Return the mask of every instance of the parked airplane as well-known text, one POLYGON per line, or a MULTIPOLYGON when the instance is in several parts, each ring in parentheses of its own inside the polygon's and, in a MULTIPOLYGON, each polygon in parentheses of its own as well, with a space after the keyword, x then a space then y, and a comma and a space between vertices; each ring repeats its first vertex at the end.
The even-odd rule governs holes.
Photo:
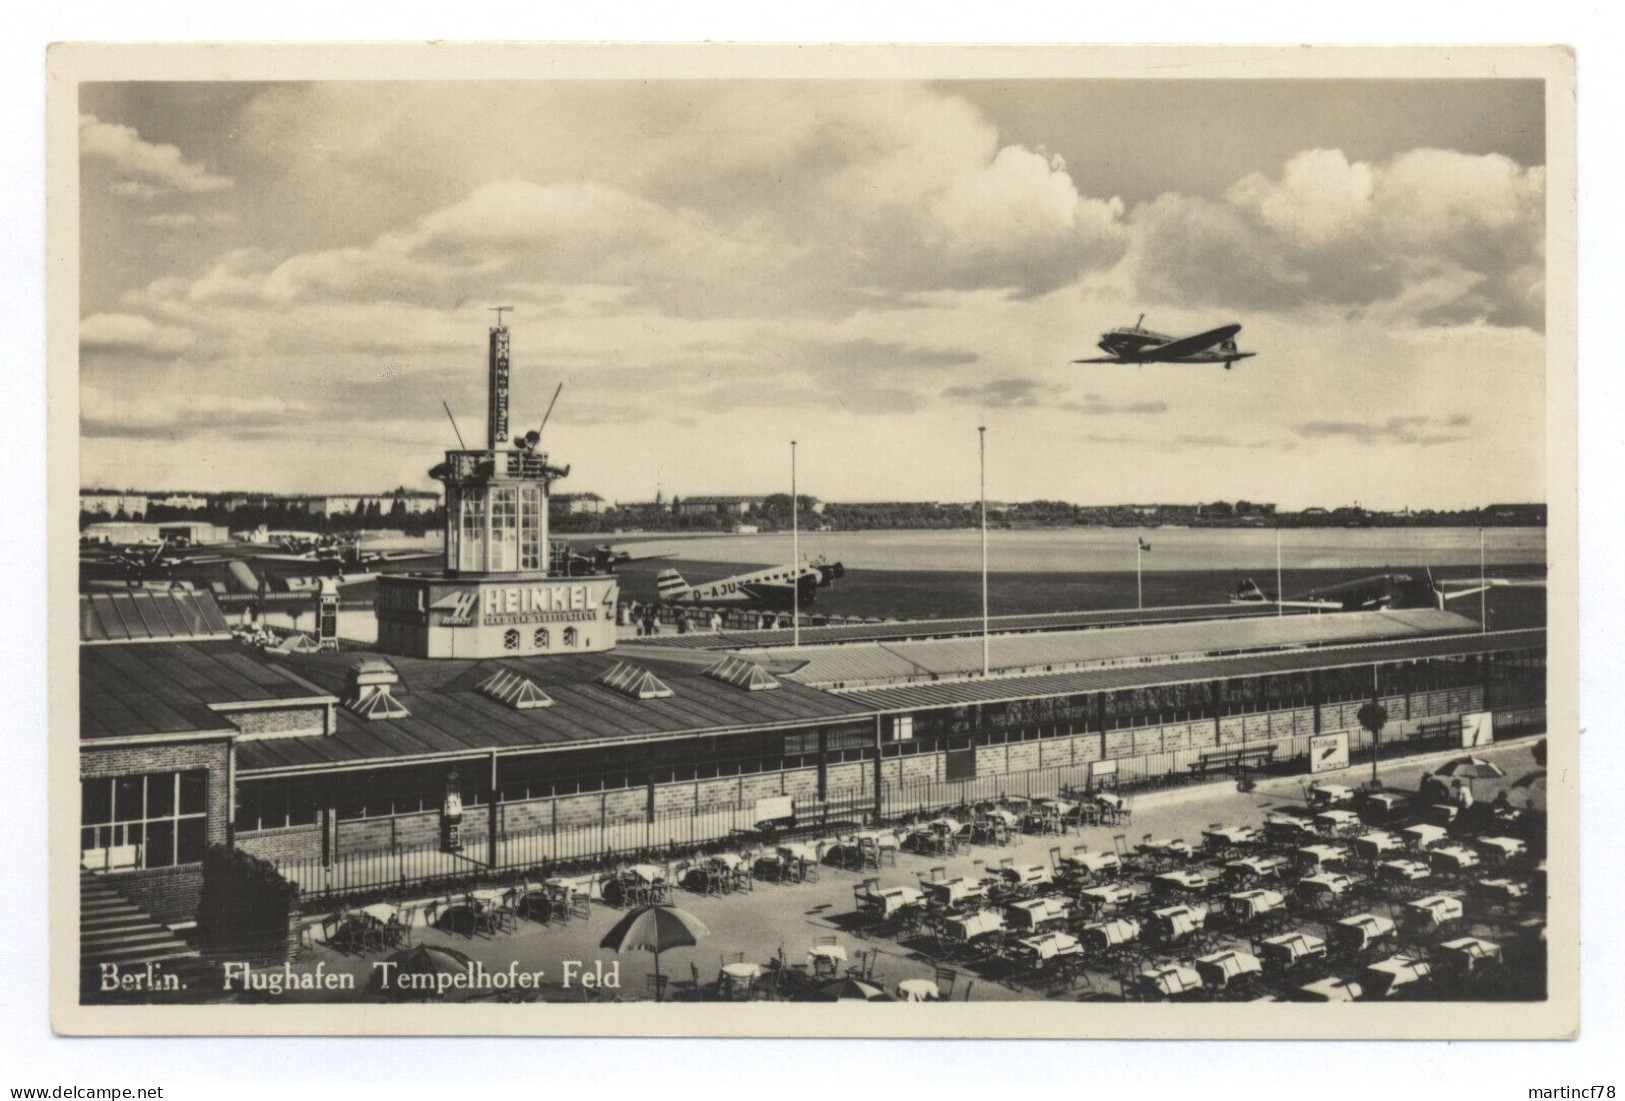
POLYGON ((1280 599, 1262 589, 1251 579, 1242 580, 1230 598, 1232 603, 1278 604, 1282 607, 1327 611, 1364 611, 1427 607, 1444 609, 1448 601, 1502 587, 1544 587, 1546 583, 1540 579, 1467 578, 1435 580, 1429 569, 1424 577, 1400 573, 1373 575, 1311 590, 1290 598, 1280 599))
POLYGON ((552 545, 553 571, 571 576, 613 573, 617 567, 633 562, 672 556, 672 552, 666 549, 650 548, 642 544, 619 547, 603 544, 581 551, 565 541, 554 541, 552 545))
POLYGON ((1240 324, 1231 324, 1189 337, 1177 338, 1143 329, 1141 325, 1145 315, 1141 314, 1134 326, 1117 328, 1103 334, 1097 346, 1109 355, 1104 357, 1075 360, 1077 364, 1109 363, 1138 365, 1152 363, 1202 364, 1222 363, 1227 371, 1235 361, 1257 355, 1238 350, 1233 338, 1242 329, 1240 324))
POLYGON ((94 576, 99 580, 111 578, 121 581, 147 581, 168 579, 177 567, 201 565, 229 561, 233 556, 218 553, 216 548, 176 548, 167 537, 154 546, 116 546, 100 550, 94 547, 82 548, 80 557, 81 573, 94 576))
POLYGON ((252 558, 270 562, 303 562, 320 563, 344 572, 412 560, 438 560, 443 556, 439 550, 370 550, 363 547, 363 535, 342 536, 329 534, 311 538, 288 538, 278 542, 279 553, 255 553, 252 558))
POLYGON ((796 606, 807 607, 813 603, 819 589, 844 576, 844 565, 819 559, 794 569, 790 567, 775 567, 695 585, 688 584, 675 569, 662 570, 657 576, 658 595, 663 604, 704 607, 737 607, 782 610, 796 606))

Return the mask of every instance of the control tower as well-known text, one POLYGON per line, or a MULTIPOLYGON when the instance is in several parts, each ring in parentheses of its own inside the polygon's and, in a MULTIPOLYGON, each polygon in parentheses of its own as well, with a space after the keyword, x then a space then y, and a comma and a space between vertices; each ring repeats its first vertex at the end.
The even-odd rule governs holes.
POLYGON ((550 484, 569 471, 549 464, 547 454, 535 450, 539 436, 534 432, 509 442, 509 331, 498 312, 498 323, 489 330, 487 445, 483 450, 453 450, 429 473, 445 485, 446 524, 443 572, 378 577, 376 609, 380 650, 429 658, 492 658, 608 650, 614 646, 617 582, 613 576, 568 576, 551 573, 548 510, 550 484))

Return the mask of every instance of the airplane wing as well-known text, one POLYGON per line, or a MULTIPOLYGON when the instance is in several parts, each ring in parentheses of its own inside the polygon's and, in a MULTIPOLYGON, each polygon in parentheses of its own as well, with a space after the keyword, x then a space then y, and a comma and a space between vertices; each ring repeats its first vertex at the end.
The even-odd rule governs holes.
POLYGON ((1079 359, 1070 362, 1076 364, 1113 364, 1128 365, 1132 362, 1122 358, 1109 356, 1086 359, 1079 359))
POLYGON ((1345 606, 1343 602, 1330 600, 1287 599, 1289 600, 1271 601, 1265 602, 1288 608, 1299 608, 1315 610, 1342 610, 1345 606))
POLYGON ((1153 349, 1147 349, 1145 355, 1148 360, 1167 361, 1205 350, 1220 342, 1232 338, 1242 327, 1238 324, 1232 324, 1203 333, 1177 340, 1153 349))
POLYGON ((669 548, 658 547, 651 549, 642 544, 631 544, 622 546, 611 546, 606 549, 614 562, 619 563, 675 557, 677 552, 669 548))
POLYGON ((1543 579, 1514 579, 1487 578, 1483 579, 1458 579, 1442 580, 1438 582, 1440 598, 1445 601, 1479 594, 1495 588, 1546 588, 1547 582, 1543 579), (1448 592, 1444 591, 1445 586, 1468 586, 1463 588, 1454 588, 1448 592))

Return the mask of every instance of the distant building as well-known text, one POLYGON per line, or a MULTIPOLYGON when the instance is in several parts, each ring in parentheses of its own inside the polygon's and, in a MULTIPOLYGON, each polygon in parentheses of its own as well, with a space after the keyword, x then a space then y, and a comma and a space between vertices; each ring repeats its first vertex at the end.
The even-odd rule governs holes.
POLYGON ((566 515, 590 514, 601 515, 610 507, 600 496, 592 492, 583 493, 555 494, 550 497, 551 504, 566 515))
POLYGON ((246 508, 267 509, 281 503, 282 499, 269 494, 230 493, 209 497, 209 507, 230 512, 246 508))
POLYGON ((744 516, 761 507, 765 498, 761 496, 729 496, 708 495, 681 498, 676 507, 679 515, 721 514, 735 516, 744 516))
POLYGON ((128 517, 145 516, 149 507, 149 500, 146 495, 125 491, 113 491, 92 490, 80 492, 80 511, 88 513, 113 517, 121 511, 128 517))
POLYGON ((154 498, 149 502, 155 506, 162 506, 168 508, 187 510, 203 510, 208 507, 209 501, 205 495, 182 493, 175 493, 159 498, 154 498))
POLYGON ((431 513, 439 507, 441 500, 441 493, 419 490, 411 490, 401 487, 381 495, 377 499, 381 512, 386 515, 391 514, 399 503, 407 514, 412 515, 431 513))
POLYGON ((1503 522, 1538 526, 1547 524, 1547 508, 1546 504, 1526 503, 1494 504, 1485 507, 1484 512, 1488 517, 1503 522))

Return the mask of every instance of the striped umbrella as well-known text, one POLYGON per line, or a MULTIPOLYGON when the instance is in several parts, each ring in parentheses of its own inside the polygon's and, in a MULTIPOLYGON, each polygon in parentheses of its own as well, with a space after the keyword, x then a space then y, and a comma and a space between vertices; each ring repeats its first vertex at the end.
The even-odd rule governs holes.
POLYGON ((434 977, 441 975, 455 976, 466 973, 473 961, 468 955, 449 947, 431 944, 421 944, 392 953, 383 962, 391 967, 375 967, 371 986, 372 992, 394 1000, 422 1000, 446 996, 434 977), (416 976, 429 976, 429 981, 418 980, 416 976))
POLYGON ((824 985, 814 992, 809 1000, 823 1002, 833 1002, 851 1000, 874 1002, 894 1001, 895 999, 880 987, 854 978, 848 977, 824 985))
POLYGON ((660 953, 673 948, 696 946, 699 938, 710 934, 708 928, 694 915, 676 907, 653 905, 633 910, 620 920, 601 940, 600 947, 619 953, 640 950, 654 954, 657 1000, 660 995, 660 953))
POLYGON ((1433 775, 1470 780, 1505 777, 1506 773, 1501 767, 1492 762, 1478 756, 1467 756, 1451 760, 1436 770, 1433 775))

